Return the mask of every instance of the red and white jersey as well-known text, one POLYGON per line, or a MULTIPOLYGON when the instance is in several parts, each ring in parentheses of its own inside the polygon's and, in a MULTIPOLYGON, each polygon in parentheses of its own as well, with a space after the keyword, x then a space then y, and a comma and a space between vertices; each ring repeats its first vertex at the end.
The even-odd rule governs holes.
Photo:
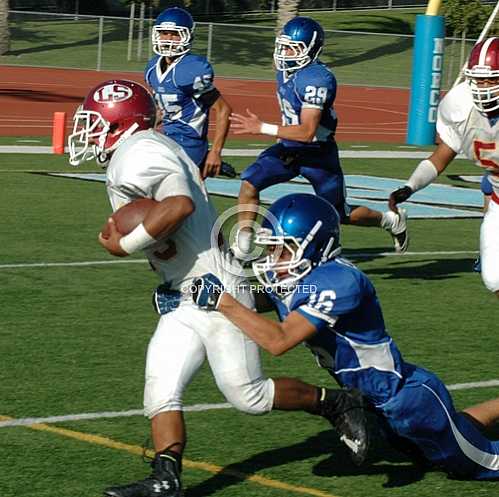
POLYGON ((198 168, 179 145, 169 138, 151 129, 134 133, 114 152, 108 165, 106 187, 113 211, 140 197, 150 198, 160 201, 168 197, 183 195, 190 197, 195 205, 195 210, 181 225, 175 232, 144 251, 152 266, 164 282, 169 282, 172 288, 186 292, 193 278, 210 272, 218 276, 230 292, 245 280, 229 271, 234 263, 231 257, 224 247, 219 248, 217 235, 212 241, 212 229, 217 218, 217 213, 209 198, 198 168))
POLYGON ((441 101, 438 109, 437 130, 443 142, 457 153, 461 153, 481 167, 491 172, 490 178, 495 194, 499 196, 499 121, 492 125, 487 117, 476 109, 473 103, 471 91, 467 83, 463 82, 450 90, 441 101))

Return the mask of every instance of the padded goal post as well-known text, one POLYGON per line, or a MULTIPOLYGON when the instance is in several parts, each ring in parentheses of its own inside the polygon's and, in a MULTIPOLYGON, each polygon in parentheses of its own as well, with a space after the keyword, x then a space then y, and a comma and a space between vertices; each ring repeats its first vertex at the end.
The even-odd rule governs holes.
POLYGON ((411 88, 409 108, 407 143, 413 145, 430 145, 435 142, 437 109, 440 97, 443 63, 445 32, 444 16, 437 15, 443 0, 430 0, 425 14, 416 16, 416 30, 413 55, 411 88))

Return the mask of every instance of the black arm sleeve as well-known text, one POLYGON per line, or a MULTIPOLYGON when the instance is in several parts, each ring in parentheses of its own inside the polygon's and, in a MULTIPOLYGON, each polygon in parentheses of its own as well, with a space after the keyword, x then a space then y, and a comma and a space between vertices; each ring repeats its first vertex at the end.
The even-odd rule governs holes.
POLYGON ((200 95, 197 99, 199 101, 205 105, 209 107, 211 107, 216 101, 220 96, 220 93, 217 88, 214 88, 200 95))

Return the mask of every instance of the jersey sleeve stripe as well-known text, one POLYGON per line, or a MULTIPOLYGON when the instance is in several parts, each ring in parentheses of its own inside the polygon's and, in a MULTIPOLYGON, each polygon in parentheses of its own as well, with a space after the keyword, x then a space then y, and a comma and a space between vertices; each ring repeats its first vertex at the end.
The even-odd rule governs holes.
POLYGON ((336 323, 337 319, 336 317, 322 313, 316 309, 308 305, 304 305, 296 309, 306 317, 310 316, 311 317, 324 321, 328 324, 332 326, 336 323))

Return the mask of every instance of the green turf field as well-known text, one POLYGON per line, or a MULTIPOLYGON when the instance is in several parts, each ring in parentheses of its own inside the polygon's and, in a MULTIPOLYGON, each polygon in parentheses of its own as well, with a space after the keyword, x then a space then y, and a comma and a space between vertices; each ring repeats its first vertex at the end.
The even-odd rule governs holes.
MULTIPOLYGON (((0 497, 97 497, 107 485, 141 478, 149 472, 140 455, 140 448, 148 434, 148 423, 140 416, 53 423, 1 428, 4 419, 134 410, 141 407, 145 347, 157 321, 149 301, 157 280, 142 262, 118 264, 99 247, 95 237, 110 211, 102 184, 49 177, 35 172, 60 171, 73 172, 64 156, 1 154, 0 177, 2 188, 2 222, 0 226, 0 289, 2 308, 0 323, 0 497), (101 265, 77 266, 59 265, 61 263, 103 261, 101 265), (51 266, 28 266, 39 263, 55 263, 51 266)), ((283 496, 390 497, 493 497, 499 495, 497 483, 452 481, 440 472, 423 473, 376 438, 366 467, 352 468, 345 451, 325 421, 303 414, 274 413, 256 418, 228 409, 186 413, 189 434, 184 473, 186 497, 279 497, 283 496)), ((345 227, 342 234, 344 249, 375 282, 390 331, 407 359, 434 370, 449 384, 499 379, 497 356, 498 303, 471 268, 478 242, 479 220, 420 220, 411 222, 411 251, 425 254, 377 258, 376 253, 392 249, 389 236, 379 230, 345 227), (357 252, 371 253, 373 257, 355 258, 357 252), (463 251, 449 256, 442 251, 463 251)), ((332 380, 318 367, 307 349, 300 347, 280 359, 263 354, 264 367, 269 376, 294 375, 310 382, 332 385, 332 380)), ((343 160, 344 172, 406 178, 418 161, 358 160, 343 160)), ((224 402, 206 366, 187 391, 186 405, 224 402)), ((456 391, 454 396, 459 407, 499 396, 499 388, 476 388, 456 391)), ((476 174, 475 168, 464 161, 456 161, 448 173, 476 174)), ((230 199, 214 198, 219 212, 234 204, 230 199)), ((240 171, 248 162, 248 158, 230 158, 240 171)), ((91 164, 82 171, 98 171, 91 164)), ((452 184, 447 177, 438 180, 452 184)))
MULTIPOLYGON (((340 84, 404 87, 410 87, 413 38, 402 36, 413 34, 416 16, 423 9, 383 10, 348 12, 325 12, 307 13, 321 22, 326 30, 336 30, 326 32, 326 42, 321 59, 333 69, 340 84), (344 33, 337 30, 353 31, 363 33, 344 33)), ((98 41, 99 25, 98 18, 81 17, 76 20, 71 16, 62 18, 47 14, 37 16, 24 13, 17 13, 10 16, 11 46, 10 54, 0 57, 0 64, 96 69, 98 62, 98 41)), ((210 59, 218 76, 258 79, 273 79, 272 57, 275 33, 275 16, 238 16, 218 18, 213 26, 210 59)), ((127 19, 106 18, 103 23, 103 49, 100 55, 100 69, 111 71, 143 71, 145 63, 152 53, 149 40, 149 20, 145 25, 143 42, 139 51, 138 22, 136 23, 130 61, 128 61, 128 41, 129 23, 127 19)), ((460 68, 460 45, 454 45, 447 40, 442 82, 444 90, 452 84, 460 68)), ((193 51, 207 56, 209 31, 207 23, 197 23, 193 51)), ((469 52, 472 44, 467 44, 465 54, 469 52)))

